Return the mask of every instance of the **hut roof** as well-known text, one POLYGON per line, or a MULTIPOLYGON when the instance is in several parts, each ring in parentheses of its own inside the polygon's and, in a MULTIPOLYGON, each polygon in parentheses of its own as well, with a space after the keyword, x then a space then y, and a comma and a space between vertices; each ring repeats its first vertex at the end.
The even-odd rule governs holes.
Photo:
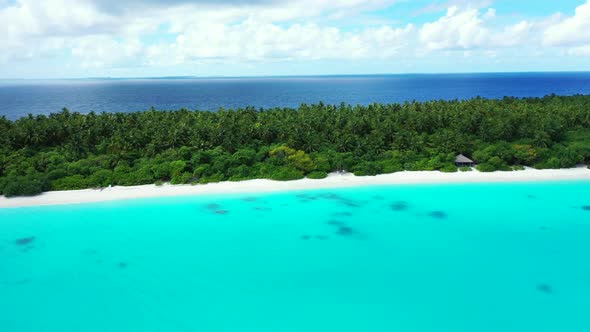
POLYGON ((460 154, 456 156, 456 158, 455 162, 458 163, 474 163, 474 161, 468 158, 462 154, 460 154))

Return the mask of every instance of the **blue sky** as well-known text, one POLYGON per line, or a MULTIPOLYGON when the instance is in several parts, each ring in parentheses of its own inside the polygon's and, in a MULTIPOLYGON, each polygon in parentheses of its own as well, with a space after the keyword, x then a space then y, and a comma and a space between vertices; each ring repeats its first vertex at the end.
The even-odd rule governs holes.
POLYGON ((483 0, 298 0, 125 0, 0 0, 0 78, 144 77, 149 76, 234 76, 403 73, 537 71, 590 71, 590 0, 533 1, 483 0))

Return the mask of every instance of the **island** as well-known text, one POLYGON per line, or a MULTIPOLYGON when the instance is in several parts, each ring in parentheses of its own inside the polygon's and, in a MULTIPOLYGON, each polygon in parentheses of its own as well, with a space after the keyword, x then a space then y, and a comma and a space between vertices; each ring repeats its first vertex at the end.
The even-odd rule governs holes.
MULTIPOLYGON (((299 108, 258 109, 251 107, 236 110, 192 111, 185 109, 170 111, 152 109, 144 112, 121 113, 81 114, 64 109, 57 113, 24 117, 13 121, 0 116, 0 194, 6 197, 36 195, 43 192, 161 184, 204 184, 214 182, 265 179, 282 181, 304 179, 323 179, 330 174, 351 173, 357 176, 371 176, 409 171, 436 171, 440 173, 514 171, 533 168, 538 170, 572 168, 590 162, 590 95, 559 96, 550 95, 542 98, 517 98, 460 100, 361 105, 302 104, 299 108)), ((517 180, 519 171, 509 179, 517 180)), ((544 173, 548 179, 554 173, 544 173)), ((395 175, 399 177, 410 172, 395 175)))

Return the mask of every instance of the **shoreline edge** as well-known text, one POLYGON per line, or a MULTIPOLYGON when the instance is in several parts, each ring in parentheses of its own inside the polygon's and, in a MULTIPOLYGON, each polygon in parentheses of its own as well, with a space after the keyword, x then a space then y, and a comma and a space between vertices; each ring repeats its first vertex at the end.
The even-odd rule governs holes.
POLYGON ((190 185, 176 185, 166 184, 159 186, 154 184, 128 187, 118 186, 99 189, 90 189, 66 191, 53 191, 30 197, 19 197, 7 198, 0 195, 0 208, 7 208, 58 205, 65 205, 148 198, 201 195, 264 193, 321 189, 329 189, 389 185, 472 183, 558 181, 577 180, 590 180, 590 169, 584 166, 567 169, 553 169, 539 170, 530 168, 520 171, 494 172, 486 173, 473 170, 468 172, 445 173, 438 171, 408 171, 372 176, 356 176, 350 173, 330 173, 327 178, 317 180, 307 179, 288 181, 277 181, 265 179, 257 179, 233 182, 229 181, 214 183, 190 185))

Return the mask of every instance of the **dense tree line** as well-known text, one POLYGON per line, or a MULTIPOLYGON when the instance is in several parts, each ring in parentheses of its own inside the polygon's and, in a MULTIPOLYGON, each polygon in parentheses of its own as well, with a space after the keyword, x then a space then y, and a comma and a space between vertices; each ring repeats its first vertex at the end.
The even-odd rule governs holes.
POLYGON ((509 170, 523 166, 542 168, 569 167, 590 161, 590 95, 564 96, 550 95, 543 98, 507 98, 496 100, 479 98, 463 101, 410 102, 402 104, 374 104, 366 106, 334 105, 301 105, 298 109, 282 108, 259 110, 252 108, 207 112, 182 110, 127 113, 80 114, 65 110, 51 115, 30 116, 13 121, 0 116, 0 193, 7 196, 36 194, 45 191, 170 182, 177 184, 260 178, 290 180, 304 177, 321 178, 331 171, 344 170, 360 175, 371 175, 407 170, 427 170, 458 171, 453 162, 456 154, 463 153, 478 162, 480 171, 509 170))

